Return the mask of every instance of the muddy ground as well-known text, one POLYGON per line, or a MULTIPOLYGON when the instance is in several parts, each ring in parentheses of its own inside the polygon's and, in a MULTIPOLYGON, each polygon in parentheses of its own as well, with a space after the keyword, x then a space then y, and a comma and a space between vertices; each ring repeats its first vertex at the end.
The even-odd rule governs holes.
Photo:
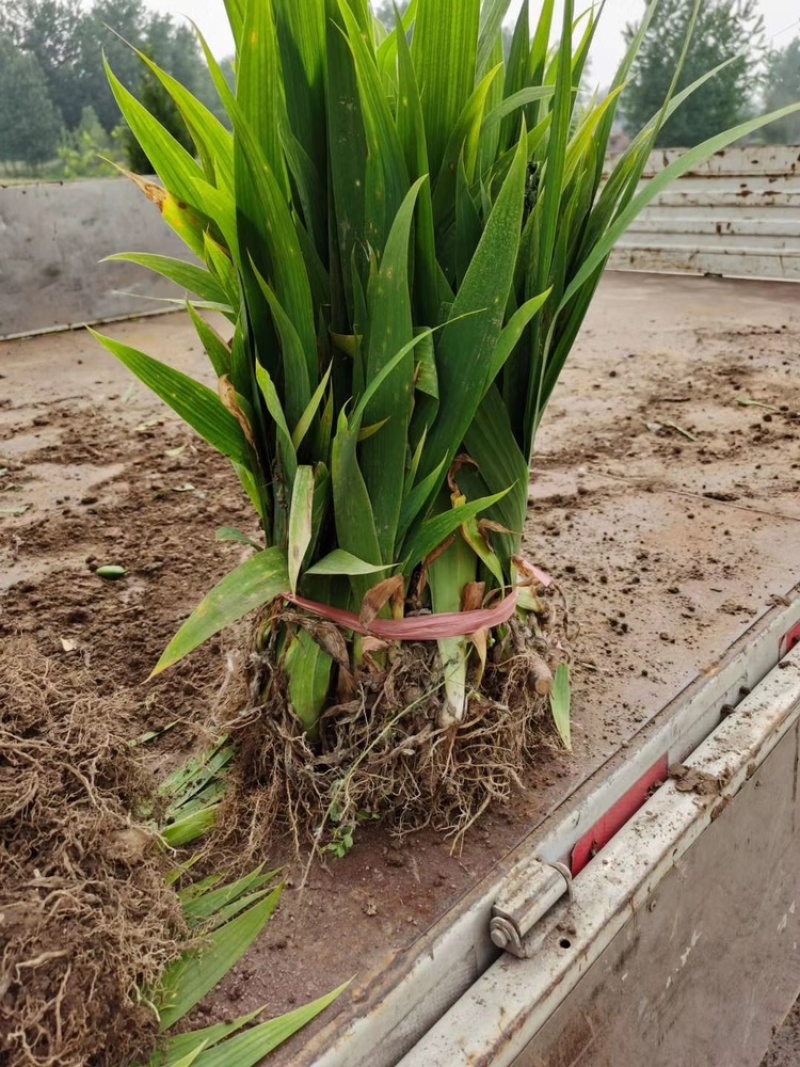
MULTIPOLYGON (((555 806, 800 578, 797 547, 800 510, 800 386, 796 372, 800 338, 800 309, 792 286, 706 279, 608 275, 549 411, 535 457, 527 545, 530 558, 559 578, 577 626, 572 758, 552 750, 530 772, 526 792, 482 820, 455 855, 448 840, 426 831, 398 843, 377 826, 366 826, 346 860, 315 866, 302 901, 291 883, 279 914, 251 952, 197 1014, 198 1022, 231 1018, 262 1004, 282 1012, 357 974, 358 981, 407 948, 555 806)), ((242 545, 214 543, 214 527, 226 525, 257 532, 232 472, 82 331, 2 343, 0 355, 0 638, 28 637, 64 679, 78 674, 96 695, 125 698, 130 736, 180 720, 163 741, 142 751, 148 774, 162 775, 212 734, 230 697, 226 685, 242 644, 242 632, 225 634, 153 684, 145 678, 178 625, 206 590, 242 558, 242 545), (124 581, 105 583, 93 573, 100 564, 124 565, 124 581)), ((208 372, 187 318, 178 314, 113 325, 108 332, 195 375, 208 372)))

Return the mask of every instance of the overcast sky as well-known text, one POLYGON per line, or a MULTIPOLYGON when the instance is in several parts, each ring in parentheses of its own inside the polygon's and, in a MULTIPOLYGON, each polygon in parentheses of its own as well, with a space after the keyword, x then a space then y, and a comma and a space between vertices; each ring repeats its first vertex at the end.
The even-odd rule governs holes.
MULTIPOLYGON (((607 0, 606 8, 595 38, 592 54, 592 73, 598 85, 606 85, 611 81, 623 50, 621 34, 626 22, 645 8, 642 0, 607 0)), ((188 15, 198 24, 217 56, 221 57, 232 52, 233 45, 226 19, 223 0, 146 0, 147 5, 156 10, 169 12, 177 16, 188 15)), ((800 0, 758 0, 764 18, 766 33, 775 47, 785 45, 796 34, 800 20, 800 0)), ((531 0, 531 10, 534 14, 539 8, 539 0, 531 0)), ((519 10, 521 0, 512 0, 511 10, 519 10)))

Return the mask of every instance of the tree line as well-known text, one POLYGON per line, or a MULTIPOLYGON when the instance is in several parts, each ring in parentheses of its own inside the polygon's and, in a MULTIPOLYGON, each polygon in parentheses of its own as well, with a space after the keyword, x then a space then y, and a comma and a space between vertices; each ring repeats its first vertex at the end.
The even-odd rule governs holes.
MULTIPOLYGON (((130 48, 132 44, 177 78, 218 115, 222 110, 192 28, 145 7, 143 0, 96 0, 88 7, 79 0, 5 0, 0 15, 0 161, 34 170, 58 156, 65 176, 90 173, 99 168, 99 153, 125 159, 130 168, 144 173, 150 166, 121 122, 121 116, 106 79, 102 58, 105 53, 116 74, 181 142, 191 149, 190 137, 167 94, 130 48)), ((767 47, 756 0, 707 0, 701 5, 678 90, 709 70, 726 64, 662 128, 659 146, 689 147, 749 117, 762 107, 772 109, 800 99, 800 37, 779 50, 767 47)), ((623 98, 624 127, 636 131, 652 116, 672 80, 695 4, 693 0, 663 0, 634 68, 623 98)), ((766 138, 775 144, 800 142, 800 116, 794 115, 767 129, 766 138)), ((388 0, 378 0, 372 6, 385 25, 394 26, 394 5, 388 0)), ((637 29, 635 22, 625 29, 625 40, 631 40, 637 29)))
POLYGON ((145 6, 143 0, 95 0, 88 8, 79 0, 4 0, 0 10, 0 161, 36 168, 60 155, 65 164, 76 167, 91 148, 127 155, 135 170, 147 170, 147 158, 136 157, 133 139, 126 136, 119 110, 109 87, 103 65, 104 54, 118 77, 188 146, 188 134, 169 99, 130 46, 138 48, 174 76, 215 111, 220 106, 193 29, 145 6))
MULTIPOLYGON (((693 94, 687 106, 678 109, 662 128, 657 143, 659 147, 691 147, 764 111, 769 111, 800 100, 800 37, 781 49, 769 48, 756 0, 705 0, 697 14, 692 40, 676 87, 678 92, 718 66, 722 68, 693 94)), ((669 87, 680 60, 695 7, 694 0, 661 0, 657 16, 642 46, 623 97, 624 127, 633 134, 656 112, 669 87)), ((764 129, 760 136, 765 143, 792 144, 800 142, 800 117, 796 113, 764 129)), ((639 24, 629 24, 624 33, 626 42, 632 41, 639 24)))

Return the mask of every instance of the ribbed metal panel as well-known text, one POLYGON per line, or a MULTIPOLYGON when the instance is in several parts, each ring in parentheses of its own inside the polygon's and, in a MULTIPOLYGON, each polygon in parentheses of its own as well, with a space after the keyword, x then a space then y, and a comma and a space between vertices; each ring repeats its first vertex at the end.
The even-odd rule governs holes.
MULTIPOLYGON (((644 211, 616 247, 609 264, 612 268, 657 271, 681 271, 800 281, 800 146, 770 146, 727 149, 674 183, 644 211)), ((645 174, 645 182, 660 172, 682 153, 678 150, 662 150, 651 155, 645 174)))

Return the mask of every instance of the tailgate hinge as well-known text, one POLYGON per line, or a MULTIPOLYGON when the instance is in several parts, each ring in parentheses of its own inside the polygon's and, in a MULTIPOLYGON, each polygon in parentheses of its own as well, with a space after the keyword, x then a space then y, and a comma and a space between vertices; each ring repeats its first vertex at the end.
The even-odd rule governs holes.
POLYGON ((514 871, 502 888, 494 904, 490 924, 490 936, 496 946, 519 958, 527 958, 527 953, 523 941, 525 937, 550 908, 566 894, 572 895, 572 876, 568 867, 561 863, 546 863, 534 857, 514 871))

